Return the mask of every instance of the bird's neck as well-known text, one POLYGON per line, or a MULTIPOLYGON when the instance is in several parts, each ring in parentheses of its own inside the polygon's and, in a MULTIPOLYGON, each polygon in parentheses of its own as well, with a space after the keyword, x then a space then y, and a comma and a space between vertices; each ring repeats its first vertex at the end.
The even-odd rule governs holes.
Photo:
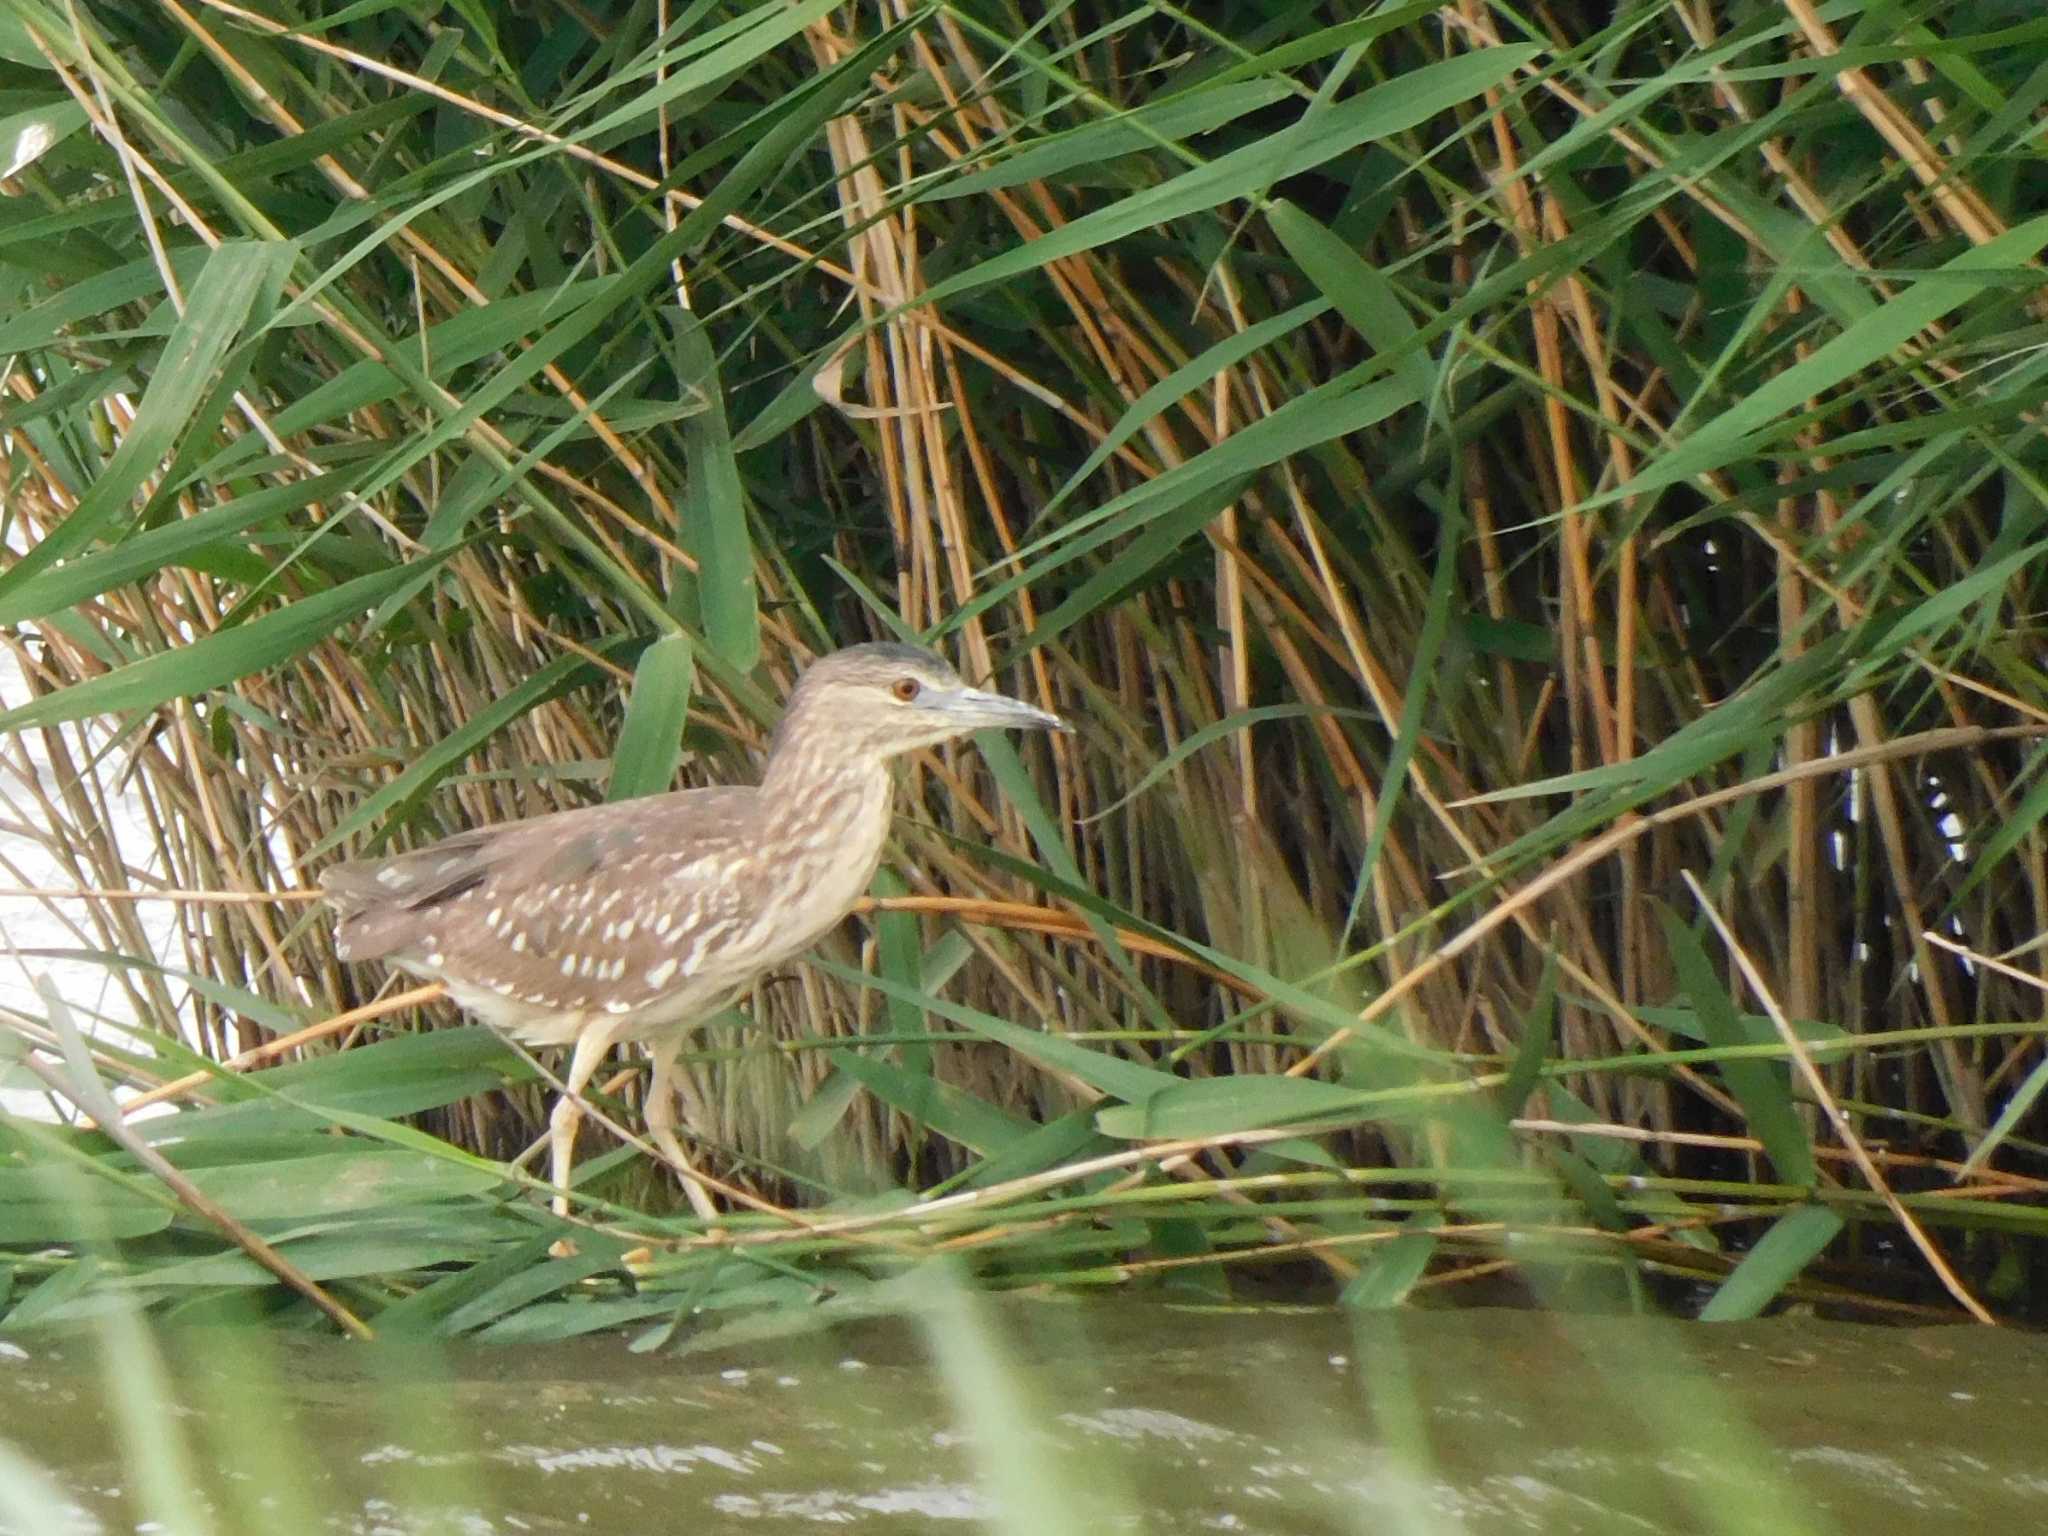
POLYGON ((887 759, 863 755, 850 757, 842 750, 834 752, 831 741, 815 747, 800 736, 777 737, 765 764, 760 789, 776 815, 800 810, 805 802, 847 791, 864 800, 878 795, 886 799, 892 786, 887 759))
POLYGON ((793 742, 782 744, 765 767, 758 805, 766 824, 761 830, 763 841, 787 850, 792 868, 810 864, 817 872, 809 898, 836 921, 848 905, 864 893, 880 861, 892 822, 893 780, 887 760, 878 758, 815 760, 793 742))

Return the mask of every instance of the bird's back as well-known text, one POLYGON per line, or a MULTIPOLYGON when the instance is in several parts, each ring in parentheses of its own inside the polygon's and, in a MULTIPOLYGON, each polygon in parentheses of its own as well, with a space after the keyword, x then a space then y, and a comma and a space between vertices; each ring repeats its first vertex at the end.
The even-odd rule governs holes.
POLYGON ((338 912, 338 956, 348 961, 379 959, 419 976, 445 981, 455 999, 489 1022, 534 1043, 559 1043, 598 1018, 614 1018, 621 1039, 693 1022, 766 969, 796 955, 841 918, 870 881, 887 832, 889 783, 880 771, 851 792, 795 804, 774 803, 756 787, 701 788, 571 811, 464 833, 411 853, 331 867, 319 879, 338 912))

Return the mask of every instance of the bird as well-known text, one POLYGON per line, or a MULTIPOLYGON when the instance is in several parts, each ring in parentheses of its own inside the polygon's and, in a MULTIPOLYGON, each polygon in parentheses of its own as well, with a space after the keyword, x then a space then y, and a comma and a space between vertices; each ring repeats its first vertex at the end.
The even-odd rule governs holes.
POLYGON ((892 759, 984 729, 1072 730, 1060 716, 1000 693, 971 688, 939 655, 917 646, 877 641, 822 655, 801 673, 769 745, 759 784, 701 787, 558 812, 467 831, 405 854, 329 865, 318 882, 336 917, 336 954, 344 962, 376 961, 439 983, 466 1013, 528 1047, 568 1046, 570 1058, 548 1125, 553 1209, 564 1217, 583 1089, 614 1045, 641 1042, 652 1060, 644 1114, 650 1138, 677 1169, 697 1214, 714 1222, 718 1211, 676 1138, 674 1074, 687 1035, 767 972, 799 956, 847 915, 879 868, 893 820, 892 759))

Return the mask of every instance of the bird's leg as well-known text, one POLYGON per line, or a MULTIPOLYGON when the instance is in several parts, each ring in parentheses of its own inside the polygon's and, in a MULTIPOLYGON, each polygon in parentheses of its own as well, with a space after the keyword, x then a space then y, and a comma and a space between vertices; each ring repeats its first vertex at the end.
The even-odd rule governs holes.
POLYGON ((650 1138, 681 1176, 686 1194, 698 1215, 708 1221, 716 1222, 721 1214, 696 1174, 674 1133, 676 1095, 674 1074, 682 1044, 680 1036, 655 1040, 649 1047, 652 1070, 645 1110, 645 1121, 650 1138))
POLYGON ((577 1036, 564 1082, 564 1091, 558 1098, 550 1114, 550 1175, 556 1190, 552 1206, 558 1216, 567 1216, 569 1210, 568 1191, 576 1137, 583 1115, 579 1100, 594 1073, 607 1054, 612 1043, 608 1031, 601 1028, 585 1028, 577 1036))

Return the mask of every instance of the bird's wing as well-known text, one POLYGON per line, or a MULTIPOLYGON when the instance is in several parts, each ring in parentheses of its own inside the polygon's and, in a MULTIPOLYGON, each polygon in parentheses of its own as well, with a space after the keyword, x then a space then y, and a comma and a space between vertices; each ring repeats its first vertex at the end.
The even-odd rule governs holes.
POLYGON ((459 834, 420 849, 386 858, 342 863, 323 870, 318 880, 338 916, 338 954, 354 962, 438 948, 465 912, 498 909, 522 894, 590 879, 644 851, 651 838, 668 845, 730 830, 745 817, 747 790, 706 789, 573 810, 459 834))

